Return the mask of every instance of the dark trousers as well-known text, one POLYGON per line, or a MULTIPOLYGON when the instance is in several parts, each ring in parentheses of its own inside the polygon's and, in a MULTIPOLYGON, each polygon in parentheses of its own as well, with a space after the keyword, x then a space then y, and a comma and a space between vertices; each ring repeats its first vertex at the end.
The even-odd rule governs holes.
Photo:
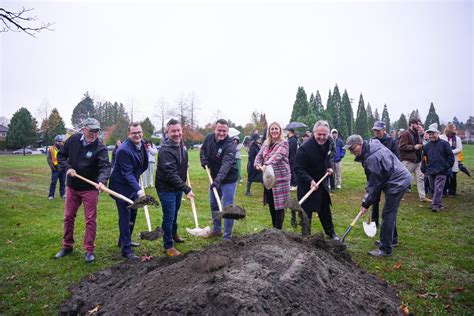
POLYGON ((334 192, 336 187, 335 180, 335 173, 333 173, 333 174, 329 176, 331 191, 334 192))
POLYGON ((282 229, 283 224, 284 220, 284 209, 282 209, 276 210, 274 205, 273 192, 272 190, 268 190, 264 187, 264 192, 266 199, 267 202, 269 206, 270 213, 272 220, 272 225, 273 227, 278 229, 282 229))
POLYGON ((165 249, 171 249, 174 245, 173 236, 177 234, 178 223, 177 222, 178 212, 181 205, 183 193, 182 191, 164 192, 157 192, 157 193, 161 203, 163 212, 162 228, 164 233, 163 240, 163 244, 165 249))
MULTIPOLYGON (((380 199, 379 197, 379 201, 373 204, 372 207, 372 221, 374 221, 375 222, 377 227, 379 227, 379 207, 380 199)), ((393 238, 393 244, 397 244, 398 242, 398 235, 397 231, 396 222, 395 224, 393 238)))
MULTIPOLYGON (((329 203, 329 194, 322 193, 322 199, 321 206, 320 210, 317 210, 318 216, 320 220, 322 226, 326 234, 331 237, 335 234, 334 229, 329 203)), ((310 223, 311 223, 312 215, 312 210, 309 210, 305 209, 305 212, 308 218, 310 223)))
POLYGON ((431 194, 433 193, 433 189, 431 188, 429 183, 429 179, 428 175, 426 175, 424 176, 425 192, 426 196, 427 194, 431 194))
POLYGON ((394 237, 394 231, 395 231, 397 215, 400 202, 405 192, 404 189, 403 191, 395 194, 386 194, 384 207, 382 211, 382 221, 380 235, 380 240, 381 244, 379 248, 386 253, 392 253, 392 246, 395 242, 394 237))
POLYGON ((451 196, 455 196, 456 194, 457 182, 456 175, 457 177, 457 172, 453 172, 449 175, 447 176, 445 185, 444 190, 444 195, 451 196))
POLYGON ((291 174, 290 185, 293 186, 297 186, 297 182, 296 175, 294 169, 295 168, 294 163, 292 165, 290 162, 290 168, 291 174))
POLYGON ((56 188, 57 181, 59 180, 60 188, 59 187, 60 192, 60 196, 63 197, 65 193, 65 182, 66 176, 65 172, 63 172, 59 170, 52 170, 51 182, 49 191, 49 195, 50 197, 54 197, 56 188))
POLYGON ((120 200, 116 200, 116 204, 118 209, 119 229, 120 233, 118 243, 121 249, 122 255, 126 256, 132 252, 131 247, 131 238, 137 214, 137 209, 127 209, 128 204, 125 202, 120 200))

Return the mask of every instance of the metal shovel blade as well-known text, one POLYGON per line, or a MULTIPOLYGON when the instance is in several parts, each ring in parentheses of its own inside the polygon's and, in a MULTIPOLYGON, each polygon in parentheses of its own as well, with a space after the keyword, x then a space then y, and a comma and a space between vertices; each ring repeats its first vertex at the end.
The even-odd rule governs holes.
POLYGON ((208 235, 210 232, 210 228, 211 227, 207 226, 203 228, 195 227, 197 228, 186 228, 186 231, 190 234, 194 236, 196 236, 200 237, 208 235))
POLYGON ((159 203, 153 196, 147 195, 146 196, 140 197, 135 200, 134 203, 128 206, 129 209, 135 209, 143 207, 146 205, 160 206, 159 205, 159 203))
POLYGON ((366 235, 371 238, 375 236, 377 231, 377 228, 375 222, 371 221, 373 222, 368 223, 364 221, 363 224, 363 228, 366 235))

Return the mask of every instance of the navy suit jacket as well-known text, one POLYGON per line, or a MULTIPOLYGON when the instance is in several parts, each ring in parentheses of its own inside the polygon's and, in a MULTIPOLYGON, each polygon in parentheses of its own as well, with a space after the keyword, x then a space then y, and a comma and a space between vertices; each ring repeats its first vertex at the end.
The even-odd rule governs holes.
POLYGON ((128 138, 123 144, 119 146, 116 152, 115 163, 110 180, 109 188, 114 191, 119 193, 133 200, 137 197, 137 192, 141 190, 139 183, 139 176, 148 169, 148 157, 143 140, 141 144, 141 153, 137 148, 133 142, 128 138))

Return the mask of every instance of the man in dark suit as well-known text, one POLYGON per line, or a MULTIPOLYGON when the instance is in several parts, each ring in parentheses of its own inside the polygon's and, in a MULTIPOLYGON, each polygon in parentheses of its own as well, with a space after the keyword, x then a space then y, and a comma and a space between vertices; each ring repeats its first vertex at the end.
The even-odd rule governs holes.
MULTIPOLYGON (((148 157, 143 139, 143 134, 141 126, 137 123, 132 123, 128 129, 128 139, 117 149, 115 163, 110 180, 110 189, 119 193, 133 200, 139 197, 145 196, 145 193, 139 184, 139 177, 148 167, 148 157)), ((115 198, 116 203, 118 210, 120 236, 119 241, 122 256, 131 260, 137 260, 140 258, 135 255, 131 248, 132 245, 131 238, 137 213, 137 209, 128 209, 128 204, 121 200, 115 198)))

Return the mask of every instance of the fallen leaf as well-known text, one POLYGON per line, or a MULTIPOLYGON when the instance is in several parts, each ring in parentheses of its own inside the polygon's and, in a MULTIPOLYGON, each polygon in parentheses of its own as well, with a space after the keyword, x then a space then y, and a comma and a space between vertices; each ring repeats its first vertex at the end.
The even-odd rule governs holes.
POLYGON ((463 287, 458 287, 460 288, 452 288, 451 291, 453 293, 462 293, 466 291, 467 290, 463 287))
POLYGON ((5 243, 8 244, 12 243, 12 240, 7 239, 5 243))
POLYGON ((91 310, 90 309, 87 313, 87 315, 91 315, 97 313, 99 311, 100 305, 97 305, 96 307, 91 310))
POLYGON ((404 316, 408 316, 410 313, 408 308, 405 304, 401 304, 399 308, 402 313, 404 316))
POLYGON ((45 309, 49 307, 48 305, 45 305, 41 308, 45 309))
POLYGON ((399 270, 401 267, 401 262, 397 262, 394 266, 395 269, 399 270))

